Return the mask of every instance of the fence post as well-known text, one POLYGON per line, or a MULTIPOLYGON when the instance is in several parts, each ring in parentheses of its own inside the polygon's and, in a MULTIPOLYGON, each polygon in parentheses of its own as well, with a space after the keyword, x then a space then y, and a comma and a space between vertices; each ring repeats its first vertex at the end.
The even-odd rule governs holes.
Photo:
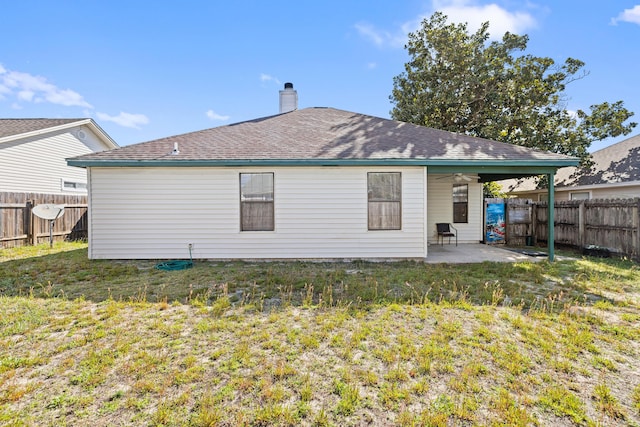
POLYGON ((636 210, 634 218, 635 225, 636 231, 636 238, 634 244, 635 259, 640 261, 640 198, 636 198, 636 210))
POLYGON ((554 261, 555 255, 555 211, 554 213, 555 205, 555 191, 554 184, 555 174, 556 173, 552 172, 547 175, 549 184, 548 185, 548 210, 547 214, 548 222, 548 241, 547 245, 548 251, 548 259, 550 262, 554 261))
POLYGON ((531 227, 532 242, 534 246, 537 246, 537 229, 538 225, 537 222, 537 218, 538 204, 532 201, 530 206, 531 206, 531 227))
POLYGON ((580 200, 578 208, 578 223, 579 221, 578 228, 579 233, 578 240, 578 245, 581 249, 585 246, 586 234, 586 211, 585 200, 580 200))
POLYGON ((25 244, 27 245, 33 241, 33 234, 34 230, 33 225, 33 216, 32 212, 33 206, 33 200, 27 200, 25 204, 25 209, 23 217, 23 225, 26 236, 25 244))
POLYGON ((504 199, 505 206, 504 207, 505 218, 504 219, 505 224, 504 231, 505 234, 504 239, 505 244, 508 245, 511 243, 510 240, 510 231, 509 233, 510 224, 509 215, 510 205, 508 197, 507 199, 504 199))
POLYGON ((31 243, 31 245, 37 245, 38 241, 38 236, 37 238, 38 230, 37 217, 34 216, 32 210, 34 206, 34 203, 31 199, 28 203, 28 207, 27 209, 29 221, 29 230, 28 235, 29 235, 28 239, 31 243))

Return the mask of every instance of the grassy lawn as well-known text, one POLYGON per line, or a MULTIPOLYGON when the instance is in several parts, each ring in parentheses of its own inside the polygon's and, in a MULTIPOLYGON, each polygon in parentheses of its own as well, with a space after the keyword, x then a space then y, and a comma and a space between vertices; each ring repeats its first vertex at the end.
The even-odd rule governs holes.
POLYGON ((256 263, 196 261, 193 269, 169 272, 156 270, 152 261, 89 261, 84 244, 57 243, 53 251, 46 246, 0 250, 0 425, 124 425, 191 426, 280 425, 392 425, 405 426, 546 425, 640 426, 640 268, 628 260, 601 259, 533 263, 456 265, 427 265, 420 263, 256 263))

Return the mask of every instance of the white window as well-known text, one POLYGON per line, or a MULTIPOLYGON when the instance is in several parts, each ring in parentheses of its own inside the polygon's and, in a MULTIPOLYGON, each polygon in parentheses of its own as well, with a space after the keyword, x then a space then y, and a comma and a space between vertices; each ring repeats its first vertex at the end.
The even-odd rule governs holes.
POLYGON ((590 193, 587 191, 583 191, 585 192, 571 192, 570 195, 570 199, 573 200, 586 200, 590 199, 590 193))
POLYGON ((240 180, 241 227, 241 231, 274 231, 274 173, 240 173, 240 180))
POLYGON ((61 182, 61 191, 82 192, 86 192, 87 188, 87 183, 62 179, 61 182))
POLYGON ((368 230, 401 230, 401 173, 397 172, 370 172, 368 176, 368 230))
POLYGON ((468 184, 453 184, 453 223, 468 223, 468 184))

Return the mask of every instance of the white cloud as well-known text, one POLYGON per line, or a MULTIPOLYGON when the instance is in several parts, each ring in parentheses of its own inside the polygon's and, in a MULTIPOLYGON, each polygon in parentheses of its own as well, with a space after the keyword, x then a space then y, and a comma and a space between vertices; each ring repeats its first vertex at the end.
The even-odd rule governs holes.
POLYGON ((87 108, 93 108, 90 104, 85 101, 82 96, 75 92, 71 90, 61 90, 57 89, 47 94, 45 98, 48 102, 65 106, 79 106, 87 108))
POLYGON ((230 116, 226 115, 222 115, 218 114, 212 110, 208 110, 206 113, 206 116, 210 119, 212 120, 223 121, 229 120, 230 116))
POLYGON ((511 12, 494 3, 481 5, 476 0, 434 0, 433 3, 434 10, 440 11, 447 15, 451 21, 460 23, 467 22, 470 30, 477 30, 483 22, 489 22, 489 31, 492 39, 500 39, 505 32, 521 34, 536 26, 536 20, 531 14, 521 11, 517 11, 511 12))
POLYGON ((620 21, 631 23, 634 23, 640 25, 640 5, 636 5, 631 9, 626 9, 622 12, 615 18, 612 18, 611 23, 615 25, 620 21))
MULTIPOLYGON (((90 117, 94 107, 84 99, 82 95, 70 89, 62 89, 51 83, 44 77, 18 71, 8 70, 0 63, 0 100, 14 98, 15 102, 11 103, 11 108, 16 110, 22 109, 25 103, 48 103, 70 107, 84 107, 83 114, 90 117)), ((146 115, 121 112, 115 116, 111 116, 105 113, 97 112, 96 115, 98 119, 112 122, 124 127, 137 128, 150 122, 146 115)))
POLYGON ((490 39, 501 39, 505 32, 521 34, 534 27, 538 24, 532 14, 524 11, 510 11, 495 3, 485 4, 480 4, 478 0, 432 0, 432 9, 431 13, 419 15, 414 19, 408 21, 401 25, 393 31, 381 30, 366 22, 359 23, 354 26, 361 36, 369 40, 378 47, 403 47, 408 38, 408 34, 419 29, 423 20, 429 17, 434 11, 439 11, 448 16, 450 22, 467 23, 470 31, 476 31, 482 23, 489 21, 490 39))
POLYGON ((359 23, 354 26, 361 36, 368 39, 376 45, 381 46, 383 45, 387 37, 388 33, 378 30, 368 23, 359 23))
POLYGON ((49 82, 44 77, 31 75, 29 73, 7 70, 0 64, 0 94, 4 98, 14 95, 19 101, 39 103, 47 102, 58 105, 67 106, 78 106, 88 108, 93 108, 81 95, 74 91, 69 89, 61 89, 49 82))
POLYGON ((273 82, 277 84, 277 85, 281 85, 281 83, 279 79, 268 74, 266 74, 262 73, 260 76, 260 80, 263 82, 273 82))
POLYGON ((0 83, 0 100, 5 99, 7 94, 8 95, 11 94, 11 90, 7 87, 0 83))
POLYGON ((134 128, 139 129, 141 125, 145 125, 149 123, 149 119, 143 114, 133 114, 124 112, 120 112, 117 116, 111 116, 105 113, 98 112, 96 115, 98 119, 105 121, 113 122, 121 126, 130 128, 134 128))
POLYGON ((18 99, 21 100, 30 102, 32 101, 35 94, 33 91, 27 90, 22 90, 24 91, 19 91, 17 94, 18 99))
POLYGON ((389 46, 392 47, 403 47, 407 40, 407 33, 412 30, 407 31, 402 27, 396 30, 394 34, 388 31, 376 28, 371 24, 365 22, 361 22, 354 25, 359 34, 370 41, 375 45, 379 47, 389 46))

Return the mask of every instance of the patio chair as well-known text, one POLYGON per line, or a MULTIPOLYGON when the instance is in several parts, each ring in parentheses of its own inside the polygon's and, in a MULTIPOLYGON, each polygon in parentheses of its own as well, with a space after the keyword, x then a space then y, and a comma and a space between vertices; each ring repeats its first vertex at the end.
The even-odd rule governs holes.
POLYGON ((451 241, 451 237, 455 237, 455 242, 456 246, 458 245, 457 236, 457 229, 448 223, 436 223, 437 230, 438 242, 441 242, 442 246, 444 243, 444 238, 448 236, 448 245, 451 241))

